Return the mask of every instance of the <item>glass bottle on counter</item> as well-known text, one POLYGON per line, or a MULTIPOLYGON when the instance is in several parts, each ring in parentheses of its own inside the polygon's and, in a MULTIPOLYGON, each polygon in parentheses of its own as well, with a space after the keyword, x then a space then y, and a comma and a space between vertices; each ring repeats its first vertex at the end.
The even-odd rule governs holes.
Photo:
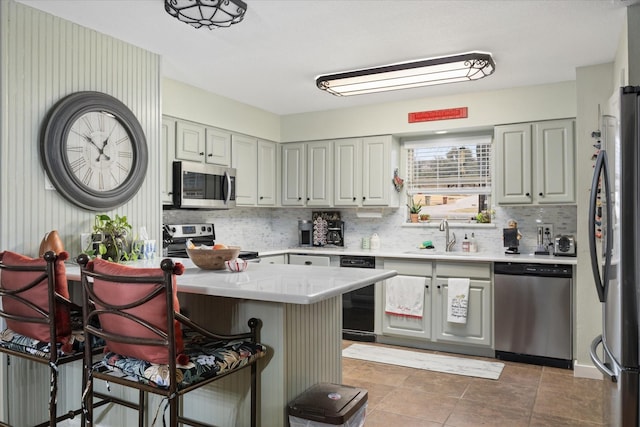
POLYGON ((464 239, 462 243, 462 251, 465 252, 470 252, 470 242, 468 239, 467 234, 465 234, 464 239))
POLYGON ((477 252, 478 250, 477 240, 476 239, 474 233, 471 234, 470 245, 470 252, 477 252))

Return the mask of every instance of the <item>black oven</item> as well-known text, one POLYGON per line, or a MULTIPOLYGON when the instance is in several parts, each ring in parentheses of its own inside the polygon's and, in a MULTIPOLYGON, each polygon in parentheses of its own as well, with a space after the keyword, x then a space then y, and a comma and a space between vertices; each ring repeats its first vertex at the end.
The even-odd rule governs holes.
MULTIPOLYGON (((374 284, 343 294, 343 338, 349 340, 357 341, 374 342, 376 341, 374 330, 375 308, 375 285, 374 284)), ((369 256, 345 256, 340 256, 340 266, 348 268, 375 268, 375 257, 369 256)))

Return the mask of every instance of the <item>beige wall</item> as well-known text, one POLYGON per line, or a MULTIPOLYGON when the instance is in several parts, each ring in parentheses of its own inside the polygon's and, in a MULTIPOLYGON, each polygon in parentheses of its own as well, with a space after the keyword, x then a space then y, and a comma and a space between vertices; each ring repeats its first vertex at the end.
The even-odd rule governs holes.
POLYGON ((490 128, 498 124, 513 123, 571 117, 576 116, 575 95, 575 81, 554 84, 513 88, 499 91, 468 93, 453 96, 428 98, 354 108, 284 116, 282 120, 282 141, 287 142, 303 140, 326 139, 367 135, 390 134, 402 136, 444 129, 453 130, 462 130, 480 128, 490 128), (408 124, 408 112, 460 107, 468 107, 468 119, 462 119, 408 124))
POLYGON ((276 115, 259 109, 194 87, 171 79, 162 79, 162 114, 186 119, 224 129, 273 141, 279 142, 281 138, 280 131, 280 117, 276 115))

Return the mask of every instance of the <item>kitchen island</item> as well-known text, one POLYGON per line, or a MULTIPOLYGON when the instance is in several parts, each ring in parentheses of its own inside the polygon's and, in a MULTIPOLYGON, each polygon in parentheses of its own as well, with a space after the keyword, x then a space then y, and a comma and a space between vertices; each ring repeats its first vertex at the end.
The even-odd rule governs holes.
MULTIPOLYGON (((391 270, 261 264, 252 262, 244 273, 232 273, 226 270, 210 271, 200 270, 187 259, 174 259, 185 264, 185 273, 177 278, 181 310, 186 311, 191 318, 217 331, 234 333, 247 330, 247 320, 252 317, 262 319, 259 341, 268 347, 268 355, 258 362, 258 393, 259 425, 265 427, 288 425, 286 409, 288 402, 311 386, 319 382, 342 383, 341 345, 342 341, 342 294, 394 276, 396 272, 391 270)), ((192 417, 223 426, 244 426, 249 424, 249 370, 237 375, 233 375, 201 389, 190 393, 184 401, 184 411, 192 417)), ((127 425, 135 419, 133 413, 114 408, 101 425, 127 425)), ((154 397, 150 397, 147 407, 147 419, 150 420, 161 402, 154 397)), ((66 275, 73 280, 79 280, 79 267, 69 263, 66 275)), ((154 267, 159 265, 160 259, 149 261, 138 261, 133 265, 154 267)))

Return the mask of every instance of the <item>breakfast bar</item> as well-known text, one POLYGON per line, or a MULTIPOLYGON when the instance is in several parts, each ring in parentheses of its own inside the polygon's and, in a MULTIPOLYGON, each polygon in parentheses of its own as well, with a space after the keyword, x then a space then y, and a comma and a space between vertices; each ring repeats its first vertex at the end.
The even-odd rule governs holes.
MULTIPOLYGON (((235 273, 225 270, 202 270, 194 266, 189 259, 175 259, 185 265, 185 272, 177 280, 181 310, 186 311, 193 320, 210 325, 213 330, 232 333, 246 330, 247 320, 253 316, 262 320, 259 341, 268 347, 268 355, 258 363, 258 419, 261 426, 287 426, 286 404, 311 386, 319 382, 341 383, 342 378, 341 347, 342 311, 342 294, 397 275, 394 270, 304 266, 251 263, 246 271, 235 273)), ((184 411, 194 418, 226 426, 248 426, 249 391, 246 371, 239 375, 229 377, 191 393, 184 403, 184 411)), ((160 401, 151 395, 147 407, 147 415, 152 419, 160 401)), ((67 276, 73 280, 79 279, 79 268, 74 265, 67 265, 67 276)), ((160 259, 134 262, 135 266, 157 267, 160 259)), ((126 414, 108 414, 109 419, 116 416, 127 421, 126 414)))

